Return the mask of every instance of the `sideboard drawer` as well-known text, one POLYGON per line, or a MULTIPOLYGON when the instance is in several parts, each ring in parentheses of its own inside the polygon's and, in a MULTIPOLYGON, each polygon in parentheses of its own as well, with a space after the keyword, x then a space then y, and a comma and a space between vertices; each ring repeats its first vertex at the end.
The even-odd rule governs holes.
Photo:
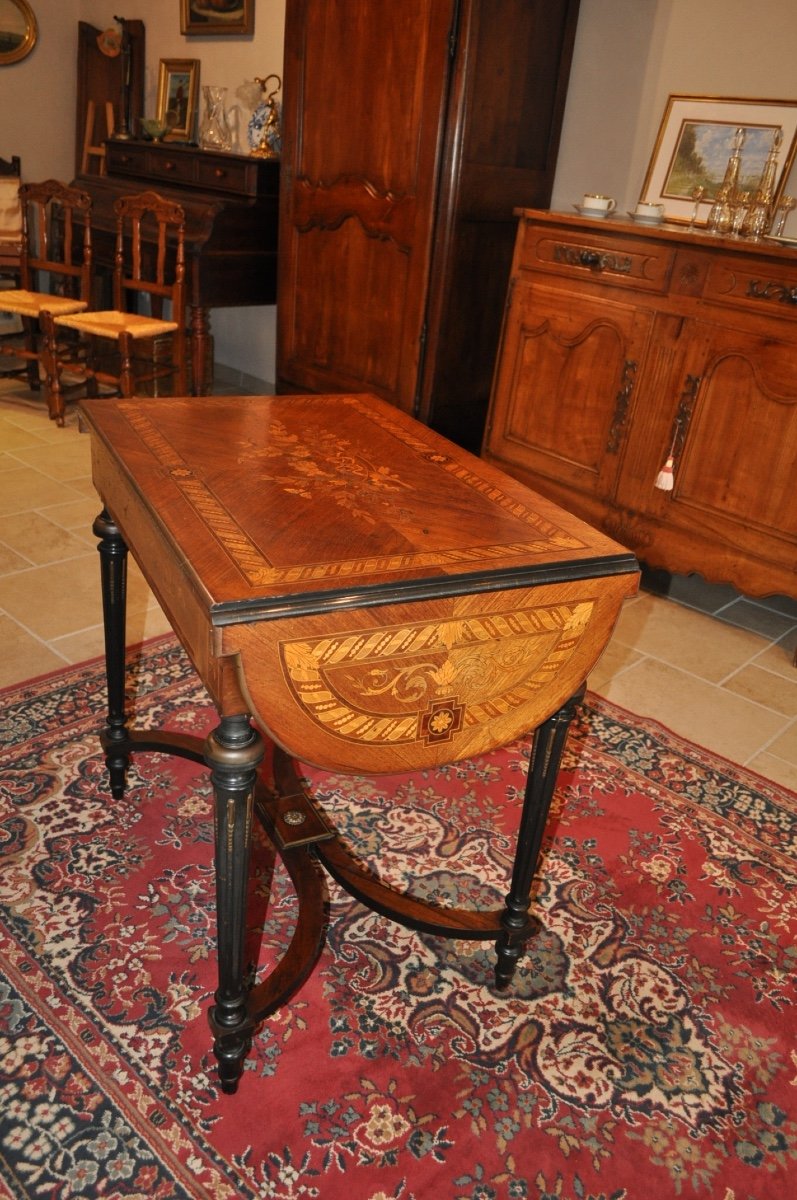
POLYGON ((518 260, 522 268, 537 271, 541 270, 566 277, 590 279, 603 284, 661 293, 667 289, 673 262, 674 247, 649 238, 639 239, 597 229, 594 234, 585 230, 567 229, 553 230, 527 224, 518 260))
POLYGON ((770 317, 797 320, 797 265, 782 261, 753 258, 749 260, 726 261, 722 260, 712 263, 706 279, 704 294, 707 299, 770 317))

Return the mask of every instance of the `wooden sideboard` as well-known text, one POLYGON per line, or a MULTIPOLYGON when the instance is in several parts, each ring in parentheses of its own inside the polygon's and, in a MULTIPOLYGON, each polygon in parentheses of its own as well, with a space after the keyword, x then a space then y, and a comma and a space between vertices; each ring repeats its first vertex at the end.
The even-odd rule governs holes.
POLYGON ((769 239, 756 243, 714 237, 671 224, 645 228, 627 219, 594 220, 543 211, 519 210, 519 227, 482 455, 632 549, 648 565, 730 583, 748 595, 797 594, 797 257, 792 246, 769 239), (671 490, 662 490, 660 474, 672 458, 671 490))

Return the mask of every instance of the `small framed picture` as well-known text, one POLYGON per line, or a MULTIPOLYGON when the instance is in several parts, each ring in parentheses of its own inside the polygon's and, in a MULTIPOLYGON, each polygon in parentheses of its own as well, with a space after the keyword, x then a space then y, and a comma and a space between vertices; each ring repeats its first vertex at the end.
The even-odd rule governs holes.
POLYGON ((156 110, 156 116, 159 122, 166 126, 165 140, 187 142, 193 140, 197 110, 200 60, 161 59, 160 63, 156 110))
POLYGON ((254 28, 254 0, 181 0, 181 33, 187 36, 218 35, 252 35, 254 28))
POLYGON ((721 186, 738 131, 743 131, 739 184, 747 191, 754 192, 773 145, 779 148, 775 200, 780 195, 793 163, 797 141, 797 100, 769 100, 698 97, 670 95, 640 196, 642 202, 663 204, 666 220, 688 222, 694 209, 704 221, 721 186))

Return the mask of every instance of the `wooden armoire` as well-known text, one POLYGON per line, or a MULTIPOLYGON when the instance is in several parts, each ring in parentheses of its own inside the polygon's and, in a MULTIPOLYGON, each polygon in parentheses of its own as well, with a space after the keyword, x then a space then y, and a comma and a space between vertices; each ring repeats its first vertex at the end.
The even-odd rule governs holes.
POLYGON ((278 299, 277 385, 280 391, 374 392, 463 445, 478 451, 487 408, 516 231, 514 209, 521 205, 546 206, 550 200, 578 11, 578 0, 304 0, 286 0, 278 299))

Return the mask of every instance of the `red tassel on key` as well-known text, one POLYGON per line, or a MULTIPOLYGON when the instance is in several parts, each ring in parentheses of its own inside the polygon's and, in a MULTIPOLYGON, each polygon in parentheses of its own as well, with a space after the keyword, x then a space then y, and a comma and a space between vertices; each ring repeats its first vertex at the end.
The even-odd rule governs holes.
POLYGON ((673 475, 674 460, 672 456, 669 456, 664 465, 658 474, 655 483, 655 487, 661 490, 668 491, 672 491, 674 484, 674 473, 673 475))

